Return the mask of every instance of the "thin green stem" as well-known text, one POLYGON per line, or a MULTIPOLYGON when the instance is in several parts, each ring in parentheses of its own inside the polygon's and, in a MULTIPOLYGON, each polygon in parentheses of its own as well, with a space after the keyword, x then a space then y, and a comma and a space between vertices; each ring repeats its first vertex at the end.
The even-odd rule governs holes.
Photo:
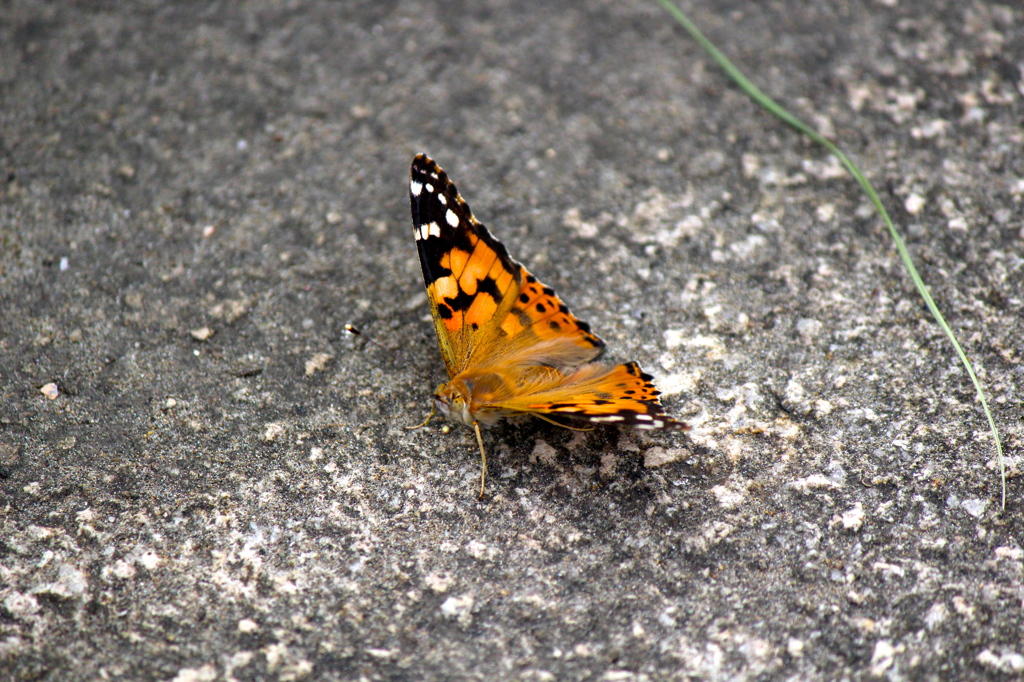
POLYGON ((844 152, 815 130, 798 119, 767 96, 745 76, 722 52, 718 50, 671 0, 657 0, 747 95, 763 108, 825 148, 834 155, 858 183, 878 212, 887 228, 908 273, 930 312, 951 343, 974 386, 980 403, 985 414, 994 440, 1001 477, 1002 491, 1002 509, 1006 504, 1006 469, 1001 441, 997 427, 980 382, 971 363, 939 309, 919 274, 903 241, 874 188, 844 152))

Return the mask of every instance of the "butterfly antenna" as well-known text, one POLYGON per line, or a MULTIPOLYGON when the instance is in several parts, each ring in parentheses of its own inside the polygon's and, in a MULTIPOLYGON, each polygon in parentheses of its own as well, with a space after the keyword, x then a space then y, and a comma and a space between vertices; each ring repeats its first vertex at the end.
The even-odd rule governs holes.
POLYGON ((483 442, 479 423, 474 421, 473 423, 481 454, 481 483, 479 497, 481 500, 484 496, 485 492, 485 484, 487 468, 487 462, 486 453, 483 442))
POLYGON ((361 337, 381 349, 386 351, 390 350, 381 344, 366 336, 356 327, 350 324, 344 324, 344 330, 352 335, 361 337))
POLYGON ((576 427, 561 423, 544 415, 537 413, 532 413, 532 416, 543 420, 556 426, 567 429, 579 432, 586 432, 593 431, 595 427, 576 427))
POLYGON ((413 426, 408 426, 404 428, 411 430, 415 430, 427 426, 436 413, 436 407, 433 407, 425 420, 420 424, 413 426))

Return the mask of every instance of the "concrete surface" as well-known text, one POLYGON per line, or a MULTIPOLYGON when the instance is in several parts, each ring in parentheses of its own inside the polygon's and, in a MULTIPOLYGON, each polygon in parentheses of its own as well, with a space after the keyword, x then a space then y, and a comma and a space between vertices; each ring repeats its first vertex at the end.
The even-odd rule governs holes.
POLYGON ((1024 675, 1021 469, 1024 141, 1024 11, 1019 4, 952 0, 687 2, 692 18, 767 91, 843 144, 869 174, 904 231, 924 275, 984 380, 1010 456, 1009 507, 1001 513, 992 444, 969 382, 912 288, 883 229, 855 188, 822 153, 748 102, 653 2, 432 2, 60 3, 12 1, 0 5, 0 397, 0 677, 6 680, 505 679, 1008 679, 1024 675), (608 342, 611 359, 636 359, 659 380, 669 412, 694 424, 690 435, 599 430, 579 435, 537 422, 506 424, 486 434, 492 460, 488 499, 476 500, 478 460, 468 428, 414 430, 444 372, 430 325, 408 216, 407 165, 422 150, 448 169, 481 220, 608 342), (383 347, 343 334, 350 322, 383 347))

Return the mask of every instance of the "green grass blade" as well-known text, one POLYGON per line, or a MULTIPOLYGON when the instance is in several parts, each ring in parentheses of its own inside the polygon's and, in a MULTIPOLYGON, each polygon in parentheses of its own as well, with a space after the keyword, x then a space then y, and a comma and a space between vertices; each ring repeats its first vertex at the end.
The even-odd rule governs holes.
POLYGON ((849 158, 837 146, 776 103, 758 88, 723 54, 717 49, 671 0, 656 0, 693 38, 749 97, 766 110, 825 148, 834 155, 858 183, 878 212, 892 237, 900 257, 916 288, 932 315, 951 343, 974 386, 980 403, 985 414, 994 440, 1001 477, 1002 493, 1002 509, 1006 504, 1006 472, 1001 439, 982 387, 970 361, 940 311, 913 263, 901 237, 873 187, 849 158))

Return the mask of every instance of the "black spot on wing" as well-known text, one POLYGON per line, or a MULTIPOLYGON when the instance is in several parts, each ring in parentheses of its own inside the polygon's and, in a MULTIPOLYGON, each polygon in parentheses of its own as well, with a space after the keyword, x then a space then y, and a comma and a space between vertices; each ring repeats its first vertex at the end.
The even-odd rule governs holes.
POLYGON ((496 281, 491 277, 489 276, 477 282, 477 289, 478 293, 482 293, 490 295, 495 302, 501 301, 501 294, 498 289, 496 281))
POLYGON ((464 291, 460 290, 457 296, 444 299, 444 302, 454 310, 464 312, 469 309, 469 308, 475 299, 475 296, 469 294, 464 291))

